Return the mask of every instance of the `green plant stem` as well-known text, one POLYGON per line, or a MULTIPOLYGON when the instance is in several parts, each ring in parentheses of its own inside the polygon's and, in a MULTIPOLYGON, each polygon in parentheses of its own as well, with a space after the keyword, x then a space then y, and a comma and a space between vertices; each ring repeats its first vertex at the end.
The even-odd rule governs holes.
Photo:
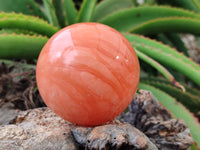
POLYGON ((53 1, 51 0, 42 0, 44 4, 45 12, 49 22, 50 23, 55 26, 59 27, 58 21, 56 16, 55 9, 53 3, 53 1))
POLYGON ((188 51, 186 47, 185 46, 185 45, 181 39, 180 35, 176 33, 168 33, 166 34, 165 34, 170 40, 177 49, 179 52, 183 52, 185 56, 189 57, 188 51))
POLYGON ((63 7, 65 14, 65 16, 66 24, 70 25, 75 23, 75 19, 77 15, 77 11, 73 2, 73 0, 63 0, 63 5, 64 9, 63 7))
POLYGON ((81 22, 90 22, 95 8, 95 3, 96 5, 97 0, 84 0, 82 4, 79 12, 76 19, 76 23, 81 22))
POLYGON ((65 27, 65 19, 63 11, 62 0, 53 0, 53 4, 55 9, 55 13, 57 17, 58 22, 61 28, 65 27))
POLYGON ((151 85, 162 90, 163 91, 164 91, 177 99, 177 101, 179 101, 183 104, 192 112, 198 113, 198 112, 200 109, 200 97, 199 97, 195 95, 193 95, 193 94, 186 90, 186 92, 183 92, 179 89, 175 87, 175 86, 168 83, 164 83, 158 80, 151 80, 151 78, 143 78, 139 81, 146 84, 151 85))
POLYGON ((150 65, 159 71, 165 78, 171 82, 176 86, 180 88, 185 92, 185 88, 177 82, 171 73, 165 68, 160 64, 148 56, 141 52, 136 49, 135 50, 135 51, 138 57, 142 60, 150 65))

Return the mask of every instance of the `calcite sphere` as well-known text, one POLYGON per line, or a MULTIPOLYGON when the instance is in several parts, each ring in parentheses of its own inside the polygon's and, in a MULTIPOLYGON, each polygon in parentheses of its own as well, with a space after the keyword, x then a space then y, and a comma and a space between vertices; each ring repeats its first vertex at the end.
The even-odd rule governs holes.
POLYGON ((84 126, 93 126, 102 124, 113 119, 125 110, 133 98, 138 86, 139 80, 139 63, 135 52, 128 40, 120 33, 111 27, 97 23, 79 23, 64 28, 52 36, 43 48, 38 59, 36 71, 36 78, 39 91, 44 101, 49 108, 62 118, 72 123, 84 126))

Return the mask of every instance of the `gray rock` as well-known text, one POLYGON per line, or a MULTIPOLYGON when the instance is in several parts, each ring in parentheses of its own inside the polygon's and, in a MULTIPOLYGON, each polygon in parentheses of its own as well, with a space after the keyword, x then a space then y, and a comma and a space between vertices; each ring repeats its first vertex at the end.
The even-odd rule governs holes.
POLYGON ((179 149, 188 149, 193 141, 189 134, 189 130, 183 121, 172 119, 166 109, 160 105, 150 92, 144 91, 140 91, 140 94, 136 95, 134 100, 129 107, 129 112, 121 115, 122 122, 117 119, 100 126, 92 127, 85 127, 77 126, 62 119, 46 107, 42 108, 31 109, 26 111, 21 111, 13 115, 17 117, 6 120, 3 125, 0 125, 0 150, 52 150, 74 150, 83 149, 94 150, 98 149, 103 150, 111 149, 118 150, 153 150, 160 149, 164 150, 179 149), (128 123, 122 121, 127 121, 128 123))
POLYGON ((63 120, 47 108, 37 108, 39 109, 34 109, 20 112, 16 119, 13 122, 13 124, 0 126, 0 150, 21 150, 19 149, 26 150, 61 150, 76 150, 77 148, 73 137, 70 129, 72 124, 63 120))
POLYGON ((97 126, 92 128, 76 126, 66 121, 59 117, 46 107, 44 108, 33 109, 29 110, 20 112, 17 116, 12 122, 12 124, 0 126, 0 150, 21 150, 47 150, 74 150, 83 148, 84 149, 139 149, 144 150, 157 149, 144 134, 131 125, 127 123, 123 123, 117 120, 110 122, 105 125, 97 126))
POLYGON ((19 112, 19 110, 13 109, 13 107, 11 103, 7 103, 1 107, 0 108, 0 125, 3 125, 8 124, 14 119, 15 119, 19 112))
POLYGON ((186 125, 183 120, 176 119, 172 119, 170 113, 161 105, 159 103, 156 99, 152 94, 153 93, 143 90, 139 90, 140 93, 136 95, 134 99, 130 105, 129 106, 129 112, 122 115, 124 116, 120 119, 123 121, 130 123, 144 133, 159 149, 166 150, 183 150, 188 149, 193 142, 193 140, 190 134, 189 128, 186 125))
POLYGON ((107 124, 99 126, 93 128, 79 127, 75 127, 72 131, 73 134, 77 142, 80 143, 82 147, 85 147, 85 149, 93 150, 104 150, 106 149, 111 150, 109 149, 117 150, 121 149, 122 150, 126 149, 135 150, 157 150, 157 147, 141 132, 137 129, 131 125, 127 123, 123 123, 118 120, 113 120, 115 121, 110 122, 107 124))

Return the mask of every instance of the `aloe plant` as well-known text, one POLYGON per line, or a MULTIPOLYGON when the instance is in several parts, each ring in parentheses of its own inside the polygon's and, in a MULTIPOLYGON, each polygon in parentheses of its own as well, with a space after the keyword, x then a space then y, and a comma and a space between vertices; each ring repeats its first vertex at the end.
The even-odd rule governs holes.
MULTIPOLYGON (((154 3, 153 1, 140 7, 136 0, 105 0, 101 1, 93 0, 84 0, 78 10, 73 0, 42 0, 42 4, 37 3, 33 0, 6 0, 8 1, 0 0, 0 60, 8 63, 13 59, 37 59, 38 56, 43 46, 53 34, 63 27, 80 22, 99 22, 110 26, 121 32, 130 41, 136 52, 141 62, 141 71, 145 77, 141 79, 140 88, 152 91, 155 96, 167 109, 171 111, 174 116, 185 120, 191 131, 193 138, 200 147, 200 133, 194 132, 200 129, 200 125, 193 115, 197 114, 200 110, 200 96, 199 92, 200 80, 200 66, 189 58, 188 51, 181 39, 178 33, 190 33, 196 35, 200 35, 200 18, 199 9, 200 4, 198 0, 189 1, 185 0, 181 4, 178 0, 172 1, 164 1, 168 4, 181 7, 150 5, 154 3), (189 88, 187 84, 188 78, 192 84, 193 88, 189 88), (156 69, 151 72, 146 72, 146 67, 156 69), (153 37, 170 45, 166 45, 151 38, 153 37), (184 105, 170 105, 177 101, 184 105), (148 77, 154 73, 154 77, 150 78, 148 77), (179 111, 184 112, 184 115, 179 114, 179 111), (178 53, 177 49, 185 54, 178 53), (162 75, 162 79, 157 77, 162 75), (178 78, 180 75, 182 79, 178 78), (143 62, 146 66, 144 67, 143 62), (192 112, 191 114, 188 109, 192 112)), ((157 0, 159 5, 162 1, 157 0)), ((194 149, 195 145, 191 148, 194 149)))

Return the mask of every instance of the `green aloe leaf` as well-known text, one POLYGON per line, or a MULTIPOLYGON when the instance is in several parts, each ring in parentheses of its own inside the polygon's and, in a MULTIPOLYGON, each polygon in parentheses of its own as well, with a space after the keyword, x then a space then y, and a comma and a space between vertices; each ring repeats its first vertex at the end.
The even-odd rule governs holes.
POLYGON ((0 34, 27 34, 32 36, 33 35, 39 36, 41 34, 39 34, 35 32, 21 29, 1 29, 0 32, 0 34))
POLYGON ((131 42, 133 47, 149 56, 162 64, 163 64, 172 68, 180 72, 192 80, 197 84, 200 85, 200 77, 199 79, 200 73, 200 67, 191 60, 182 54, 178 53, 176 50, 169 47, 163 44, 158 42, 141 36, 130 34, 124 34, 127 39, 131 42))
POLYGON ((165 32, 174 32, 185 33, 189 33, 199 35, 200 33, 200 29, 199 31, 200 25, 200 20, 198 19, 189 18, 183 17, 167 17, 165 18, 153 19, 135 27, 128 32, 134 33, 146 35, 151 35, 160 33, 165 32))
POLYGON ((164 3, 168 3, 174 6, 178 6, 184 8, 195 12, 198 13, 200 12, 200 4, 199 0, 164 0, 166 1, 162 0, 158 0, 158 2, 162 4, 164 3))
POLYGON ((53 4, 55 9, 55 13, 59 24, 61 28, 62 27, 65 27, 65 19, 63 9, 63 5, 62 0, 53 0, 53 4))
POLYGON ((76 22, 90 22, 94 11, 97 0, 84 0, 82 4, 79 12, 76 19, 76 22))
POLYGON ((170 95, 176 98, 176 100, 180 102, 192 112, 196 112, 195 113, 199 112, 200 108, 200 97, 199 97, 195 95, 194 95, 188 91, 187 90, 184 92, 177 88, 175 86, 168 83, 163 82, 158 80, 151 80, 151 78, 141 78, 140 82, 151 85, 163 91, 164 91, 170 95))
POLYGON ((154 6, 150 7, 140 7, 134 8, 118 11, 104 18, 100 21, 101 23, 106 24, 118 30, 118 31, 127 32, 137 26, 143 23, 153 19, 167 17, 173 17, 177 16, 182 17, 187 17, 200 19, 200 15, 194 13, 189 11, 178 8, 172 8, 164 6, 154 6))
POLYGON ((66 24, 70 25, 75 23, 75 19, 77 15, 77 11, 73 2, 73 0, 63 0, 63 5, 64 9, 63 7, 65 13, 64 17, 65 15, 66 24))
POLYGON ((51 0, 42 0, 44 4, 45 12, 46 16, 47 16, 49 23, 50 23, 55 26, 59 27, 58 21, 56 15, 55 8, 53 4, 53 1, 51 0))
POLYGON ((171 40, 163 33, 160 33, 156 35, 156 38, 157 40, 162 42, 162 43, 171 47, 173 47, 173 44, 171 40))
POLYGON ((168 54, 172 54, 170 55, 177 57, 175 58, 181 59, 193 68, 199 71, 200 71, 200 66, 191 60, 180 53, 175 50, 177 49, 174 49, 166 45, 165 45, 162 43, 151 39, 143 36, 142 35, 138 35, 134 34, 124 33, 124 36, 131 42, 137 42, 137 44, 138 44, 151 47, 157 49, 159 49, 168 54))
POLYGON ((38 16, 42 18, 46 18, 44 14, 39 8, 38 4, 33 0, 0 0, 0 12, 6 12, 8 13, 13 12, 26 14, 30 15, 34 15, 38 16))
POLYGON ((199 149, 196 143, 193 143, 190 148, 192 150, 199 150, 199 149))
POLYGON ((168 33, 166 34, 165 34, 170 40, 179 52, 181 52, 185 54, 185 56, 189 57, 188 51, 186 47, 185 46, 185 45, 181 39, 180 35, 176 33, 168 33))
POLYGON ((200 125, 196 118, 194 118, 193 114, 188 111, 184 106, 176 101, 176 99, 175 99, 164 92, 152 86, 142 83, 140 83, 139 86, 140 89, 143 89, 151 91, 152 93, 157 99, 159 101, 175 116, 180 119, 183 119, 187 125, 190 129, 191 134, 193 138, 197 143, 199 146, 200 144, 200 137, 199 139, 200 131, 200 125))
POLYGON ((156 35, 157 40, 163 42, 165 44, 171 46, 169 47, 174 47, 180 52, 182 52, 185 56, 189 57, 188 50, 185 46, 185 45, 180 36, 178 33, 160 33, 156 35))
MULTIPOLYGON (((156 77, 150 76, 152 77, 148 77, 148 80, 150 80, 154 82, 159 82, 170 86, 174 86, 174 84, 165 79, 164 79, 160 77, 156 77)), ((184 83, 180 83, 185 87, 186 91, 187 92, 188 92, 193 95, 197 97, 200 97, 200 93, 198 89, 192 87, 188 87, 188 85, 184 83)), ((147 77, 143 77, 143 79, 145 78, 147 77)))
POLYGON ((157 62, 153 59, 141 52, 136 49, 135 50, 135 51, 138 57, 142 60, 150 65, 156 69, 167 79, 172 82, 175 82, 175 80, 172 74, 163 66, 157 62))
POLYGON ((106 0, 102 1, 96 6, 93 17, 92 16, 92 21, 95 21, 96 22, 100 20, 104 17, 110 14, 123 9, 128 8, 134 7, 134 4, 132 0, 106 0))
POLYGON ((41 50, 44 45, 48 40, 48 38, 47 37, 37 36, 22 35, 10 34, 1 34, 0 37, 0 59, 32 59, 37 58, 41 50))
MULTIPOLYGON (((176 70, 180 72, 192 80, 193 80, 193 82, 199 85, 200 85, 200 80, 199 75, 200 77, 200 73, 199 69, 196 69, 190 66, 193 66, 189 64, 188 63, 183 61, 183 59, 179 58, 178 59, 175 55, 164 52, 160 49, 153 48, 151 47, 138 44, 136 42, 132 42, 133 47, 135 47, 139 50, 151 57, 159 62, 176 70)), ((180 54, 180 56, 184 56, 182 55, 180 54)))
POLYGON ((43 35, 47 35, 49 37, 51 36, 59 30, 55 27, 49 24, 45 21, 36 17, 21 14, 9 13, 0 13, 0 28, 18 29, 27 30, 35 32, 43 35))

